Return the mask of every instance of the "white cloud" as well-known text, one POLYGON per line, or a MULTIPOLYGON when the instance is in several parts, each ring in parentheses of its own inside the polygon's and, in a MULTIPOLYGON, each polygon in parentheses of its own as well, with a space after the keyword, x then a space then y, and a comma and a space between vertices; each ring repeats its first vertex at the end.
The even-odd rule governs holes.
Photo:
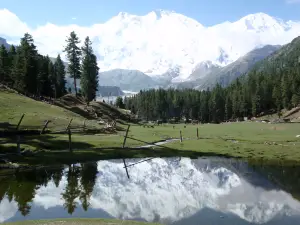
POLYGON ((17 16, 8 10, 7 9, 3 9, 1 10, 0 11, 0 35, 5 35, 13 37, 17 37, 22 36, 25 32, 29 31, 29 28, 26 23, 22 22, 17 16))
MULTIPOLYGON (((10 37, 10 43, 14 44, 18 44, 20 38, 25 34, 23 33, 29 32, 33 37, 40 53, 44 54, 48 54, 51 56, 55 56, 59 53, 62 53, 63 48, 65 44, 66 37, 74 30, 79 36, 82 41, 88 35, 93 38, 97 34, 96 32, 97 26, 87 27, 82 27, 74 24, 65 26, 58 26, 51 23, 47 23, 43 25, 34 28, 30 27, 24 22, 19 19, 18 16, 6 9, 0 9, 0 36, 6 36, 10 37)), ((71 19, 76 19, 75 17, 71 19)))
POLYGON ((220 56, 220 47, 229 55, 228 63, 233 61, 250 51, 255 47, 267 44, 285 44, 289 42, 294 38, 300 35, 300 23, 290 21, 287 23, 283 23, 263 13, 253 14, 232 23, 228 22, 210 27, 205 27, 196 21, 183 15, 172 13, 161 12, 160 19, 157 19, 157 14, 152 12, 144 16, 138 16, 121 13, 103 24, 95 24, 91 26, 81 26, 74 24, 64 26, 60 26, 50 23, 45 24, 34 28, 29 26, 18 18, 15 14, 3 8, 0 12, 0 36, 6 36, 10 37, 10 43, 18 43, 21 36, 26 32, 32 34, 39 51, 42 54, 47 54, 55 58, 59 52, 63 56, 62 51, 65 45, 66 37, 74 30, 82 41, 89 36, 94 44, 94 49, 99 60, 99 66, 102 71, 116 68, 131 69, 136 69, 142 71, 153 71, 148 75, 154 75, 161 74, 172 67, 178 67, 183 78, 189 75, 193 68, 202 61, 209 60, 217 64, 220 56))
POLYGON ((75 17, 70 18, 73 20, 74 20, 78 19, 75 17))

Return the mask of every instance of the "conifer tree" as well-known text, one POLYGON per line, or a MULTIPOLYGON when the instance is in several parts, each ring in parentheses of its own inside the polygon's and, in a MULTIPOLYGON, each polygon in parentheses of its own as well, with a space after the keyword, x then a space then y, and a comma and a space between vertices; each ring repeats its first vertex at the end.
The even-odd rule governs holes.
POLYGON ((123 102, 123 98, 119 96, 118 98, 117 96, 116 102, 117 103, 115 103, 117 107, 123 109, 125 106, 123 102))
POLYGON ((81 86, 82 94, 86 102, 89 102, 95 99, 98 85, 98 70, 96 56, 93 54, 92 43, 89 38, 90 37, 86 37, 84 44, 82 48, 82 54, 83 54, 81 70, 81 86))
POLYGON ((56 96, 57 98, 63 96, 66 92, 66 84, 65 75, 66 75, 65 71, 65 67, 63 62, 61 59, 60 55, 58 55, 54 64, 54 68, 56 89, 56 96))
POLYGON ((5 83, 5 84, 9 82, 10 80, 10 70, 9 72, 10 67, 9 62, 9 58, 8 53, 4 45, 1 45, 0 48, 0 83, 5 83))
POLYGON ((81 50, 79 46, 78 48, 78 43, 79 45, 80 41, 77 35, 74 31, 72 31, 66 41, 68 43, 67 44, 64 50, 66 53, 68 61, 68 71, 70 75, 70 77, 74 79, 74 86, 76 97, 77 95, 77 88, 76 79, 80 79, 81 72, 80 71, 80 64, 81 50))
POLYGON ((18 90, 25 93, 30 94, 35 94, 37 89, 38 63, 38 55, 34 41, 31 35, 26 32, 24 36, 21 40, 20 46, 18 47, 12 75, 14 79, 14 87, 18 90))

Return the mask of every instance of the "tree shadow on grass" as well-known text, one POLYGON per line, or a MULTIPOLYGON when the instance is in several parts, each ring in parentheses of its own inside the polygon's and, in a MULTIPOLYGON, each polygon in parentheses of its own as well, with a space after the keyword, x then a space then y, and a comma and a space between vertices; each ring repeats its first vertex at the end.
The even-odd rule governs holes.
MULTIPOLYGON (((67 140, 63 140, 57 139, 53 136, 49 135, 28 135, 24 136, 20 136, 20 144, 22 149, 22 145, 25 145, 30 147, 30 149, 39 150, 39 149, 52 150, 64 150, 69 149, 69 141, 67 140)), ((72 148, 83 149, 89 149, 95 147, 94 145, 84 142, 77 141, 73 139, 71 144, 72 148)), ((17 150, 16 145, 17 147, 17 140, 16 136, 9 136, 5 138, 4 137, 4 142, 7 144, 15 145, 14 150, 15 153, 17 150)), ((11 152, 12 148, 7 149, 11 152)))

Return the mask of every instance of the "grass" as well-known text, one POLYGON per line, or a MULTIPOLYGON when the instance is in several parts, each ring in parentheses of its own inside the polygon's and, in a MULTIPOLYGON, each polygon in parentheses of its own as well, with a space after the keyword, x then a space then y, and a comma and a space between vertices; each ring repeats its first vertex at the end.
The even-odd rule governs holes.
POLYGON ((64 163, 119 158, 148 157, 163 157, 180 156, 184 157, 213 156, 219 156, 240 158, 244 158, 252 160, 265 160, 277 162, 283 160, 287 162, 300 163, 300 139, 295 136, 300 133, 298 124, 270 124, 246 122, 244 123, 232 123, 216 125, 212 124, 200 125, 187 125, 185 129, 183 124, 175 125, 169 125, 157 126, 154 128, 143 128, 142 126, 132 125, 130 129, 129 136, 126 142, 126 147, 135 147, 145 145, 143 142, 152 143, 163 139, 174 138, 179 138, 179 131, 182 130, 183 142, 177 141, 151 149, 122 149, 124 131, 118 133, 113 135, 88 135, 76 134, 72 135, 72 146, 75 152, 71 153, 62 150, 68 150, 68 137, 65 135, 54 135, 30 136, 26 143, 21 146, 27 148, 36 149, 43 148, 48 150, 39 154, 34 157, 18 157, 13 159, 19 163, 42 164, 64 163), (199 128, 199 140, 196 136, 196 129, 199 128), (138 139, 133 140, 129 138, 138 139))
POLYGON ((8 225, 120 225, 148 225, 159 225, 156 223, 149 223, 134 221, 119 220, 107 219, 83 219, 79 218, 77 219, 65 219, 45 220, 35 220, 29 221, 31 220, 26 221, 14 222, 3 223, 3 225, 7 224, 8 225))
MULTIPOLYGON (((9 90, 0 89, 0 103, 1 107, 0 118, 0 122, 8 122, 11 124, 18 124, 19 120, 24 112, 25 116, 21 124, 22 128, 32 128, 41 129, 44 124, 46 120, 51 120, 47 128, 59 130, 65 128, 68 124, 71 118, 73 119, 72 126, 83 126, 84 117, 78 114, 64 108, 38 101, 16 94, 9 90)), ((89 126, 90 122, 86 124, 89 126)))
MULTIPOLYGON (((288 161, 300 163, 300 139, 295 136, 300 134, 299 123, 271 124, 252 122, 228 123, 223 124, 187 125, 181 124, 156 126, 152 128, 131 124, 130 131, 126 143, 126 147, 136 147, 171 138, 179 138, 180 129, 184 139, 182 143, 177 141, 152 149, 122 149, 123 142, 126 126, 119 123, 119 131, 103 133, 102 126, 97 124, 94 120, 87 120, 87 130, 95 129, 99 134, 72 133, 72 145, 73 153, 67 152, 69 145, 67 134, 47 134, 26 136, 21 138, 21 147, 35 151, 41 149, 47 150, 32 157, 8 156, 13 161, 25 164, 41 164, 64 163, 127 157, 146 157, 151 156, 155 157, 180 156, 194 157, 201 156, 220 156, 242 158, 253 160, 288 161), (196 136, 197 127, 199 131, 199 140, 196 136)), ((40 129, 45 120, 50 120, 49 129, 54 130, 65 129, 71 117, 73 118, 72 127, 80 127, 87 118, 82 111, 78 114, 70 110, 76 108, 75 112, 82 110, 72 98, 67 101, 70 96, 63 98, 64 108, 33 100, 6 90, 0 90, 0 122, 9 122, 16 125, 22 113, 26 114, 20 128, 36 127, 40 129)), ((16 152, 16 136, 0 138, 0 153, 16 152)), ((101 114, 108 116, 114 115, 125 118, 125 114, 120 116, 122 112, 111 106, 93 103, 93 107, 101 114)))

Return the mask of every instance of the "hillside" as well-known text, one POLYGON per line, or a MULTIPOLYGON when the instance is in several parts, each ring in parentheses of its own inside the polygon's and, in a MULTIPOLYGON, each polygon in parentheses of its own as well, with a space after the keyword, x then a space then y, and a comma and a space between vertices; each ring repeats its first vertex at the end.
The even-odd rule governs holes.
POLYGON ((175 117, 179 120, 183 117, 194 120, 199 120, 203 122, 212 122, 219 123, 224 121, 256 117, 272 113, 277 113, 277 116, 282 116, 282 109, 290 110, 300 105, 300 74, 299 65, 300 37, 294 39, 291 43, 284 46, 253 66, 253 68, 246 74, 236 79, 227 87, 218 84, 212 89, 205 91, 199 91, 191 89, 177 90, 151 90, 137 94, 131 103, 130 107, 139 108, 139 116, 143 118, 160 119, 170 119, 175 117), (148 110, 149 107, 154 110, 148 110))
POLYGON ((110 86, 117 86, 121 88, 123 90, 138 91, 142 89, 145 89, 154 88, 157 84, 151 77, 139 71, 135 70, 130 70, 114 69, 114 70, 103 72, 99 74, 99 82, 101 85, 110 86))
POLYGON ((248 53, 244 56, 240 58, 236 61, 222 68, 216 69, 209 74, 208 76, 204 77, 204 79, 200 80, 200 85, 196 86, 196 89, 200 89, 200 90, 204 89, 211 88, 216 84, 218 83, 222 86, 225 87, 229 85, 232 81, 251 70, 256 63, 262 60, 270 55, 279 49, 280 49, 281 46, 276 46, 268 45, 261 48, 257 49, 256 49, 248 53))
POLYGON ((2 38, 1 36, 0 39, 0 46, 3 45, 8 49, 10 46, 7 42, 6 39, 2 38))
POLYGON ((213 88, 218 82, 221 86, 225 87, 229 85, 232 81, 244 74, 250 71, 256 63, 262 60, 273 53, 281 47, 279 46, 268 45, 261 48, 256 49, 246 54, 245 56, 241 57, 236 61, 224 67, 219 67, 215 65, 210 62, 202 65, 195 70, 190 76, 191 81, 188 81, 176 84, 176 87, 181 89, 184 88, 193 88, 201 90, 204 90, 208 88, 213 88))
POLYGON ((93 128, 102 128, 102 124, 101 126, 97 124, 96 120, 101 120, 108 121, 118 119, 126 121, 130 120, 130 116, 125 114, 114 107, 101 102, 92 102, 89 107, 79 98, 69 94, 61 98, 50 103, 50 101, 38 101, 19 94, 12 90, 0 87, 0 103, 1 107, 0 116, 0 123, 7 122, 11 124, 16 125, 23 113, 25 116, 22 122, 22 127, 26 127, 34 129, 39 129, 44 125, 45 121, 50 120, 48 127, 57 130, 65 128, 72 117, 73 120, 71 126, 78 127, 82 127, 85 119, 86 121, 86 126, 93 128))

